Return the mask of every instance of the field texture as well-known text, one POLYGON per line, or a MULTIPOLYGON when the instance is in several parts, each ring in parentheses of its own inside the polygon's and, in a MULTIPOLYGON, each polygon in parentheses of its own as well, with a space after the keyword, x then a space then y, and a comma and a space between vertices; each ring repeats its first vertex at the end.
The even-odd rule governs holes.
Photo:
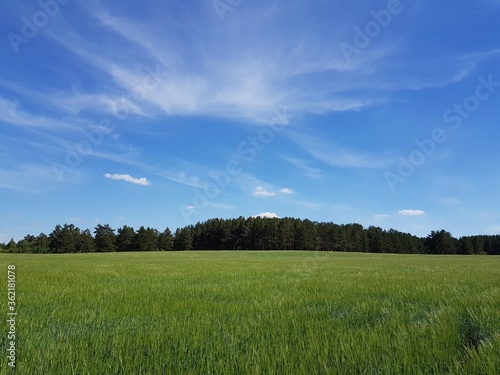
POLYGON ((500 374, 500 257, 386 255, 301 252, 242 252, 176 252, 49 255, 0 255, 2 289, 0 346, 4 354, 8 348, 7 301, 7 265, 16 265, 16 341, 17 359, 15 372, 8 368, 6 355, 2 354, 0 372, 32 375, 101 374, 500 374))

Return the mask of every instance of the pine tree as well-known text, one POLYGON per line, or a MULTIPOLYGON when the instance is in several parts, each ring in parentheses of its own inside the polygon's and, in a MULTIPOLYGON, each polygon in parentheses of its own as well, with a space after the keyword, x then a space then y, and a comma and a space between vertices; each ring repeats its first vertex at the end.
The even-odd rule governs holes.
POLYGON ((116 241, 117 251, 132 251, 137 250, 134 248, 135 244, 135 239, 136 235, 135 230, 131 227, 125 225, 117 230, 118 234, 116 236, 116 241))
POLYGON ((168 251, 173 250, 173 246, 174 240, 172 233, 169 228, 166 228, 164 232, 160 233, 158 236, 158 247, 160 251, 168 251))
POLYGON ((51 251, 55 253, 75 253, 77 250, 77 245, 78 239, 80 235, 80 229, 76 227, 72 224, 64 224, 64 226, 57 225, 54 230, 49 236, 50 246, 51 251))
POLYGON ((17 251, 17 245, 16 241, 12 238, 6 246, 7 251, 11 253, 16 253, 17 251))
POLYGON ((141 226, 138 230, 135 239, 135 247, 137 251, 158 251, 158 232, 154 229, 147 227, 141 226))
POLYGON ((82 231, 78 237, 76 245, 76 252, 81 253, 88 253, 95 252, 96 250, 95 242, 89 229, 85 229, 87 230, 82 231))
POLYGON ((173 246, 174 250, 192 250, 193 246, 191 228, 189 227, 184 227, 184 228, 176 230, 173 246))
POLYGON ((470 238, 471 237, 461 237, 459 241, 460 246, 459 249, 459 253, 465 255, 469 255, 474 254, 474 250, 472 242, 470 238))
POLYGON ((426 243, 429 250, 429 253, 434 254, 456 254, 456 247, 454 239, 450 233, 444 230, 439 231, 432 231, 428 237, 426 243))
POLYGON ((116 237, 112 228, 108 224, 104 225, 98 224, 95 228, 94 235, 95 233, 95 241, 96 247, 98 252, 111 252, 116 251, 116 237))

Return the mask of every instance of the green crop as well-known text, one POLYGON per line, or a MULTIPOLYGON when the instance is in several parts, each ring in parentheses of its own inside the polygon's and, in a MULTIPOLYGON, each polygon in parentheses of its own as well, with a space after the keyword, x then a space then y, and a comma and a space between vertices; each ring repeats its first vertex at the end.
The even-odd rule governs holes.
POLYGON ((384 255, 305 252, 221 252, 216 251, 47 255, 0 255, 2 288, 0 346, 4 354, 7 347, 7 264, 16 265, 16 339, 17 361, 15 371, 11 371, 3 354, 0 374, 53 375, 90 374, 447 374, 500 374, 500 257, 471 256, 384 255))

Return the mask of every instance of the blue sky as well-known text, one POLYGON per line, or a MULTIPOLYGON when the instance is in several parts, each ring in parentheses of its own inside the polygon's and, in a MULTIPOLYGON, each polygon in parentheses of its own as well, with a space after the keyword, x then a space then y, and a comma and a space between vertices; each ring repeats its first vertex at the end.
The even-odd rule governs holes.
POLYGON ((0 20, 0 205, 0 242, 42 232, 50 233, 56 224, 73 223, 82 228, 92 228, 98 223, 108 223, 115 228, 126 225, 175 228, 216 217, 226 218, 258 215, 307 218, 312 220, 382 226, 424 236, 432 230, 447 228, 454 236, 500 233, 500 155, 498 146, 500 109, 500 0, 430 2, 421 0, 359 1, 203 0, 183 1, 88 1, 64 0, 20 1, 4 0, 0 20))

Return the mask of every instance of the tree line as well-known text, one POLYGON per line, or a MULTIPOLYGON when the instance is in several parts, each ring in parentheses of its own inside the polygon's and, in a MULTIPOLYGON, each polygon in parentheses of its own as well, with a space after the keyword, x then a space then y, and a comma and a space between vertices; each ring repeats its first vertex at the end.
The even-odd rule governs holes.
POLYGON ((445 230, 433 231, 426 237, 419 237, 392 229, 388 230, 373 226, 366 228, 359 224, 339 224, 289 218, 248 218, 240 217, 236 219, 214 219, 176 229, 174 233, 168 228, 161 232, 156 229, 142 226, 138 230, 126 225, 116 230, 107 225, 97 225, 92 233, 89 229, 82 230, 72 224, 57 225, 50 235, 42 233, 38 236, 28 235, 18 242, 12 240, 6 244, 0 244, 0 251, 6 253, 74 253, 144 251, 218 250, 305 250, 351 252, 426 254, 479 254, 500 255, 500 235, 492 236, 467 236, 457 239, 445 230))

